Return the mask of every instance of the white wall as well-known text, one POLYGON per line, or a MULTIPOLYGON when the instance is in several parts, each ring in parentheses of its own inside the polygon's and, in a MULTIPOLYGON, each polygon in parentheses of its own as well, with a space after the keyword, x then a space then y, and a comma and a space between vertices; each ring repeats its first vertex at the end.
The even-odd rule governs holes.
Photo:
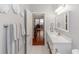
POLYGON ((4 31, 3 28, 4 30, 3 25, 6 24, 16 24, 23 23, 23 18, 20 17, 20 16, 13 14, 0 14, 0 53, 4 53, 5 52, 4 47, 5 49, 4 43, 5 45, 4 41, 5 43, 4 38, 4 33, 3 35, 4 31))
POLYGON ((46 31, 50 31, 50 28, 52 22, 54 25, 53 27, 55 27, 55 16, 54 17, 53 13, 49 13, 45 15, 45 25, 46 31))
POLYGON ((69 21, 70 19, 69 26, 69 32, 65 32, 58 30, 56 31, 58 31, 70 37, 71 37, 73 42, 72 43, 72 48, 78 48, 79 50, 79 5, 78 4, 74 5, 76 4, 71 4, 73 5, 68 5, 68 9, 72 10, 70 12, 69 21))

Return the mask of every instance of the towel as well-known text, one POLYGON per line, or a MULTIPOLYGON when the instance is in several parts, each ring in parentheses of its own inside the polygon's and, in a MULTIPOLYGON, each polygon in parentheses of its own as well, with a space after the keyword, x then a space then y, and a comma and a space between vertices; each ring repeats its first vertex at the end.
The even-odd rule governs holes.
POLYGON ((16 52, 16 47, 14 46, 16 46, 17 34, 16 36, 17 30, 16 32, 17 28, 16 30, 16 24, 8 24, 7 26, 7 23, 4 27, 5 31, 5 36, 4 34, 5 38, 6 42, 5 41, 6 45, 5 49, 7 54, 17 53, 16 52))
POLYGON ((5 36, 6 44, 4 45, 6 45, 5 49, 7 54, 13 54, 21 52, 19 51, 23 51, 22 54, 24 51, 24 40, 22 32, 23 33, 22 25, 20 24, 9 24, 8 24, 6 29, 5 27, 5 36))
POLYGON ((22 24, 18 24, 17 27, 17 36, 19 40, 19 53, 24 53, 24 37, 23 39, 24 36, 22 32, 22 24))
POLYGON ((15 53, 16 48, 15 47, 15 40, 17 40, 16 33, 16 25, 14 24, 9 24, 8 27, 8 31, 7 29, 8 32, 7 37, 8 35, 7 40, 8 38, 7 43, 7 45, 8 49, 7 47, 8 53, 12 53, 10 54, 15 53))

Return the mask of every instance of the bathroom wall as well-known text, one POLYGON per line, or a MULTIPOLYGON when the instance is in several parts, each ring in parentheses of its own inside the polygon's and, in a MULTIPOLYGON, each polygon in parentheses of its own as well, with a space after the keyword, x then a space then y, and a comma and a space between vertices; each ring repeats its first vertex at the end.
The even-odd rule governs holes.
MULTIPOLYGON (((52 14, 50 13, 47 14, 46 12, 45 19, 45 25, 46 31, 50 31, 49 32, 51 31, 51 24, 53 24, 53 29, 55 26, 55 16, 54 16, 52 12, 52 14)), ((54 29, 53 30, 54 32, 54 29)))
POLYGON ((69 22, 69 32, 66 32, 59 30, 56 31, 60 32, 69 37, 72 39, 72 48, 74 49, 75 48, 79 49, 79 4, 72 4, 68 5, 68 7, 69 11, 70 9, 69 22))
POLYGON ((17 15, 13 14, 0 14, 0 53, 4 53, 5 51, 5 47, 4 43, 5 45, 4 41, 5 43, 4 38, 4 30, 3 25, 6 24, 16 24, 23 23, 23 18, 17 15))

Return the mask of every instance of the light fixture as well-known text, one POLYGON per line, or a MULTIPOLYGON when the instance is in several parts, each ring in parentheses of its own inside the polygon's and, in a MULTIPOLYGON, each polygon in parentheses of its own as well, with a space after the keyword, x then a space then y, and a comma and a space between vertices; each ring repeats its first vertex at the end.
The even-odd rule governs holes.
POLYGON ((63 6, 59 6, 55 11, 55 13, 59 14, 58 15, 66 11, 67 11, 67 6, 65 5, 61 5, 63 6))

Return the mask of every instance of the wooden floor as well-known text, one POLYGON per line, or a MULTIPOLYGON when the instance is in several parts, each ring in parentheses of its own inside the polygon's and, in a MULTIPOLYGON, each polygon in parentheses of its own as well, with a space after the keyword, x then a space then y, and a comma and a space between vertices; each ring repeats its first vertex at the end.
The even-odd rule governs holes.
POLYGON ((32 45, 44 45, 44 39, 37 39, 33 38, 32 45))
POLYGON ((39 35, 35 38, 33 38, 32 43, 32 45, 44 45, 44 37, 40 35, 39 35))

